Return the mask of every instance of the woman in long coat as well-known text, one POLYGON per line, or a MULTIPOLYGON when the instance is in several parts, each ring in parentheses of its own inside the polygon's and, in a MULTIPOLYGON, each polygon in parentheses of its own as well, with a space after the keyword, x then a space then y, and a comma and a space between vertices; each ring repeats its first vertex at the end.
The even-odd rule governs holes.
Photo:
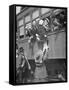
POLYGON ((42 82, 43 79, 47 78, 48 74, 47 73, 46 66, 44 62, 44 61, 47 57, 48 51, 48 47, 46 43, 45 43, 43 47, 43 50, 39 49, 37 53, 35 55, 35 61, 36 65, 35 74, 34 75, 35 79, 38 79, 36 80, 34 81, 36 82, 42 82))

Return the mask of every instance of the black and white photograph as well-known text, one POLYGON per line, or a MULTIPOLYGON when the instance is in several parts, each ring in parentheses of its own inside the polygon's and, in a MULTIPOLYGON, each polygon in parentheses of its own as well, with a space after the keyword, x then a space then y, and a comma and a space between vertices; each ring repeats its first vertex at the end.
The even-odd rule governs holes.
POLYGON ((67 8, 56 7, 38 6, 34 6, 28 5, 30 6, 24 5, 16 5, 16 39, 16 73, 16 83, 19 84, 28 84, 51 83, 66 82, 67 80, 67 8))
POLYGON ((68 32, 69 24, 69 17, 68 19, 69 13, 69 0, 2 0, 0 4, 0 48, 0 90, 15 90, 13 89, 20 90, 69 90, 69 77, 68 79, 69 73, 69 50, 68 45, 69 47, 69 30, 68 32))

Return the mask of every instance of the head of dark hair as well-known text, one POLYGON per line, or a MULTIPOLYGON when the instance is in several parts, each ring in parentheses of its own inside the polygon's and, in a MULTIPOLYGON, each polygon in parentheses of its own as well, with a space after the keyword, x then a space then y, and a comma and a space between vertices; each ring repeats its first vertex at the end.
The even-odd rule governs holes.
POLYGON ((24 51, 23 47, 20 47, 19 51, 21 52, 25 52, 24 51))

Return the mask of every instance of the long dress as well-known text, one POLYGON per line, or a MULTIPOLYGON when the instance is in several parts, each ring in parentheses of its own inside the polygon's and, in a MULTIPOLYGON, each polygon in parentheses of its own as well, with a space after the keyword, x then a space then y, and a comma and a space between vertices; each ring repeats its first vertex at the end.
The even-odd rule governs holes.
POLYGON ((42 82, 42 80, 46 78, 48 76, 47 73, 46 67, 43 61, 42 60, 43 53, 42 50, 40 50, 36 53, 35 57, 35 61, 36 65, 35 73, 34 74, 35 82, 42 82))

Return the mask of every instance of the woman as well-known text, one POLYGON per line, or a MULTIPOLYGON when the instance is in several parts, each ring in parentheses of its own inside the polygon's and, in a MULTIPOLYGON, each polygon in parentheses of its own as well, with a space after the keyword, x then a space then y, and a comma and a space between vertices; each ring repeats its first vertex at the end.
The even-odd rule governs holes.
POLYGON ((46 50, 45 46, 42 51, 40 48, 37 53, 35 55, 35 61, 36 65, 35 74, 34 75, 35 79, 38 79, 34 81, 37 82, 41 82, 46 81, 43 79, 47 78, 48 75, 47 74, 46 66, 44 62, 44 59, 45 61, 47 54, 46 56, 46 52, 45 48, 46 50))

